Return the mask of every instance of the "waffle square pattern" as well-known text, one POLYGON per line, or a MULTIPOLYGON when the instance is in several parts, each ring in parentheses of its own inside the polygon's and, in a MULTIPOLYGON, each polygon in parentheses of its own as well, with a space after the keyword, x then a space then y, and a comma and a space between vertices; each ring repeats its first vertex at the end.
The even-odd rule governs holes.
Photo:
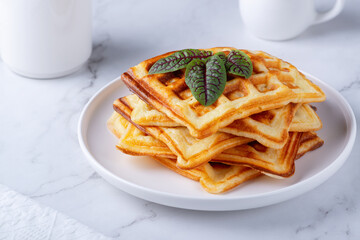
MULTIPOLYGON (((167 73, 149 74, 150 68, 159 60, 175 52, 167 53, 144 61, 123 73, 121 79, 134 94, 126 96, 120 96, 112 102, 114 111, 107 122, 108 128, 117 138, 116 148, 126 154, 138 156, 148 156, 176 173, 199 182, 205 191, 212 193, 222 193, 238 187, 243 183, 264 175, 273 178, 290 178, 295 172, 295 160, 300 158, 305 154, 322 146, 324 141, 314 132, 322 128, 322 123, 311 103, 325 101, 325 95, 320 88, 309 80, 291 64, 261 51, 240 50, 249 56, 253 66, 253 72, 248 79, 228 73, 224 92, 211 106, 203 106, 195 99, 185 81, 185 68, 167 73)), ((205 50, 215 53, 222 52, 227 55, 235 48, 218 47, 205 50)))
MULTIPOLYGON (((225 90, 219 98, 213 105, 205 107, 200 104, 192 95, 190 90, 185 83, 185 73, 184 69, 169 73, 155 74, 149 75, 148 72, 152 65, 158 60, 164 57, 169 56, 172 52, 146 60, 136 66, 131 68, 122 75, 122 79, 129 88, 147 103, 156 109, 164 113, 174 121, 188 128, 191 135, 197 138, 204 138, 213 134, 234 121, 260 112, 285 106, 291 102, 296 103, 301 103, 320 102, 325 100, 325 95, 318 86, 314 84, 301 73, 291 64, 261 51, 251 51, 243 50, 250 58, 253 65, 253 74, 247 79, 233 75, 228 74, 225 90)), ((206 49, 214 53, 221 52, 227 54, 234 48, 214 48, 210 49, 206 49)))

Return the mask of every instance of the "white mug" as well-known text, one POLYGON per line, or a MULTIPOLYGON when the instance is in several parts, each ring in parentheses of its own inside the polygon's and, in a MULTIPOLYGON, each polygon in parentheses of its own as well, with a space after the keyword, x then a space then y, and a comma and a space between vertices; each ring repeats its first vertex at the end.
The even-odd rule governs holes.
POLYGON ((60 77, 71 73, 79 69, 87 60, 91 53, 91 19, 92 15, 91 8, 91 0, 1 0, 0 25, 0 51, 2 59, 11 70, 21 75, 32 78, 51 78, 60 77))
POLYGON ((323 13, 316 12, 314 0, 239 0, 239 6, 241 15, 244 23, 249 30, 251 32, 258 37, 269 40, 284 40, 296 37, 311 25, 321 23, 330 20, 339 14, 343 8, 345 0, 337 0, 333 8, 327 12, 323 13))

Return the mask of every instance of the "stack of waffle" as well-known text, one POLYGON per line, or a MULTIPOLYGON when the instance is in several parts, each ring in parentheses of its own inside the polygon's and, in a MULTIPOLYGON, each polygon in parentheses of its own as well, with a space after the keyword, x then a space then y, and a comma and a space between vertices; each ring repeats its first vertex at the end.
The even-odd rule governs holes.
MULTIPOLYGON (((310 81, 293 66, 286 62, 260 51, 243 51, 250 57, 253 65, 253 74, 247 79, 229 74, 224 92, 214 104, 206 107, 200 104, 193 96, 185 83, 185 69, 167 73, 149 75, 148 71, 156 61, 173 53, 172 52, 147 60, 130 69, 122 75, 122 79, 134 94, 117 99, 113 105, 115 111, 108 121, 108 127, 119 139, 117 148, 125 153, 133 155, 148 155, 175 172, 200 182, 203 188, 210 193, 221 193, 231 189, 248 180, 264 174, 278 178, 286 178, 294 174, 295 168, 294 160, 299 158, 304 154, 321 146, 324 141, 313 131, 320 130, 322 124, 313 107, 308 103, 324 101, 325 96, 321 89, 310 81)), ((209 48, 213 53, 222 52, 228 54, 232 48, 209 48)))

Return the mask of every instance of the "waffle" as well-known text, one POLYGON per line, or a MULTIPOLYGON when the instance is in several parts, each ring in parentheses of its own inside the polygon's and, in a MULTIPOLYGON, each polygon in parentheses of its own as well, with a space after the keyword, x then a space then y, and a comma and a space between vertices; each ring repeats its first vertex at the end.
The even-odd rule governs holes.
POLYGON ((290 126, 289 131, 298 132, 303 132, 316 131, 322 128, 322 123, 319 117, 316 113, 314 109, 314 108, 307 104, 303 104, 296 112, 292 122, 290 126))
POLYGON ((199 181, 201 185, 207 192, 215 194, 225 192, 230 190, 238 186, 246 181, 257 177, 261 175, 259 171, 247 167, 239 166, 232 166, 224 164, 210 162, 200 167, 194 169, 188 170, 182 170, 176 167, 176 161, 173 159, 156 157, 155 160, 156 160, 166 167, 184 176, 196 181, 199 181))
MULTIPOLYGON (((221 132, 229 133, 238 136, 254 139, 267 147, 279 149, 283 147, 287 141, 289 128, 296 111, 299 108, 300 104, 296 104, 290 103, 283 107, 263 112, 241 119, 236 120, 229 125, 219 130, 221 132)), ((124 97, 127 101, 131 101, 133 108, 131 114, 131 120, 135 123, 142 126, 166 126, 170 127, 179 126, 179 124, 173 121, 160 112, 152 108, 147 104, 135 96, 133 97, 124 97)), ((299 128, 302 122, 306 123, 306 119, 300 119, 303 121, 298 121, 299 128)), ((302 114, 301 116, 305 118, 309 116, 302 114)), ((303 131, 309 131, 308 129, 303 131)))
POLYGON ((266 147, 257 142, 253 142, 232 148, 224 151, 211 160, 213 161, 225 163, 232 165, 248 166, 258 170, 270 176, 279 178, 288 177, 292 176, 295 170, 294 161, 296 157, 302 133, 296 132, 291 132, 288 141, 282 149, 274 149, 266 147))
MULTIPOLYGON (((257 178, 262 175, 260 171, 249 167, 243 166, 229 165, 221 163, 209 162, 197 168, 189 170, 184 170, 177 168, 175 159, 156 157, 154 159, 156 160, 166 167, 181 175, 196 181, 199 181, 201 185, 207 192, 215 194, 225 192, 230 190, 251 179, 257 178)), ((302 135, 296 158, 297 159, 304 155, 306 153, 321 147, 324 141, 313 132, 307 132, 302 135)))
POLYGON ((175 158, 175 156, 170 150, 163 142, 143 133, 137 128, 116 112, 114 112, 106 124, 113 134, 119 138, 118 144, 115 146, 120 150, 125 153, 131 155, 142 155, 155 156, 162 157, 175 158))
MULTIPOLYGON (((119 140, 117 148, 125 153, 132 155, 142 155, 164 157, 176 159, 176 155, 174 155, 170 149, 162 142, 144 133, 116 112, 114 112, 108 121, 108 127, 111 131, 119 140)), ((297 152, 296 159, 300 158, 302 156, 307 152, 314 150, 322 146, 325 142, 314 132, 304 132, 301 137, 299 147, 297 152)))
MULTIPOLYGON (((294 172, 294 160, 296 156, 301 136, 302 133, 295 132, 291 133, 284 147, 280 149, 274 149, 266 147, 257 142, 252 140, 240 143, 236 146, 223 150, 219 150, 216 154, 212 154, 214 151, 204 142, 207 138, 199 140, 187 135, 186 138, 177 131, 187 132, 186 128, 145 127, 144 132, 149 133, 154 137, 163 141, 163 137, 158 136, 162 134, 168 136, 164 142, 169 147, 171 152, 162 152, 160 156, 168 155, 172 152, 177 156, 177 164, 179 168, 186 169, 192 169, 211 160, 213 161, 237 165, 249 166, 266 174, 281 177, 290 177, 294 172), (188 151, 192 152, 196 149, 201 148, 200 153, 196 159, 189 159, 184 168, 183 161, 183 157, 179 158, 180 154, 172 149, 180 149, 183 151, 188 151), (185 145, 184 142, 189 142, 190 138, 191 144, 185 145), (194 138, 199 144, 193 144, 194 138), (170 143, 167 139, 173 139, 170 143)), ((134 128, 142 126, 128 124, 127 129, 124 134, 123 141, 116 146, 123 152, 134 155, 138 155, 134 150, 139 144, 133 141, 134 137, 127 133, 142 135, 142 133, 134 128), (128 130, 132 128, 136 130, 128 130)), ((144 146, 153 146, 153 148, 162 147, 163 149, 165 145, 155 144, 149 138, 148 142, 143 143, 144 146)), ((141 154, 153 156, 157 156, 158 152, 152 150, 148 148, 146 149, 153 151, 146 154, 139 151, 141 154)), ((115 105, 123 110, 125 107, 120 104, 115 105)), ((127 98, 123 98, 124 102, 127 98)), ((120 123, 124 123, 121 119, 120 123)), ((121 118, 118 113, 118 118, 121 118)), ((218 142, 214 145, 217 146, 218 142)), ((220 145, 222 145, 220 140, 220 145)))
MULTIPOLYGON (((260 171, 241 165, 237 166, 220 163, 210 162, 196 168, 188 170, 183 170, 177 167, 175 156, 162 142, 152 137, 147 135, 139 130, 120 115, 118 113, 114 112, 108 122, 109 129, 120 139, 117 148, 133 155, 143 155, 156 156, 153 158, 168 168, 186 177, 200 182, 203 188, 210 193, 221 193, 229 190, 250 179, 257 177, 261 175, 260 171)), ((296 157, 298 158, 307 152, 315 149, 321 146, 323 142, 314 132, 308 132, 302 134, 298 151, 296 157)))
POLYGON ((320 137, 319 138, 315 132, 305 132, 304 134, 303 132, 301 139, 300 138, 300 143, 296 157, 296 159, 298 159, 304 155, 306 153, 310 151, 312 151, 320 147, 324 144, 324 142, 320 137))
POLYGON ((107 125, 113 134, 119 138, 117 148, 125 153, 133 155, 142 155, 153 156, 155 160, 156 160, 168 168, 186 177, 196 181, 199 181, 205 190, 211 193, 221 193, 229 190, 248 180, 256 177, 260 175, 259 171, 247 167, 239 166, 231 166, 219 163, 207 163, 200 167, 188 170, 182 170, 176 166, 176 157, 169 148, 167 148, 165 144, 151 136, 147 135, 139 130, 119 114, 115 111, 108 121, 107 125))
POLYGON ((122 115, 127 120, 136 126, 137 128, 146 133, 165 143, 170 150, 177 156, 177 167, 184 169, 191 169, 207 162, 212 158, 227 149, 253 141, 252 139, 232 135, 232 134, 218 132, 204 139, 198 139, 191 136, 187 128, 183 127, 168 128, 164 127, 149 127, 138 125, 131 121, 131 113, 137 97, 134 94, 117 100, 113 104, 115 111, 122 115))
MULTIPOLYGON (((282 148, 286 143, 288 136, 288 131, 304 132, 313 131, 320 129, 322 125, 320 120, 316 113, 308 104, 304 104, 299 107, 299 104, 294 104, 290 103, 284 107, 263 112, 241 119, 236 120, 229 125, 219 130, 220 132, 224 132, 239 136, 245 137, 257 140, 260 143, 268 147, 278 149, 282 148)), ((132 110, 130 115, 133 122, 144 127, 145 126, 168 126, 170 127, 179 126, 179 124, 173 121, 160 112, 154 109, 134 95, 123 98, 128 102, 131 102, 132 110)))
POLYGON ((301 105, 290 103, 285 106, 280 108, 270 110, 258 113, 245 118, 236 120, 229 125, 219 130, 220 132, 224 132, 232 134, 237 136, 241 136, 251 138, 257 141, 263 145, 267 147, 276 149, 280 149, 284 147, 288 139, 289 135, 289 129, 296 111, 301 105))
MULTIPOLYGON (((236 127, 238 126, 242 129, 244 124, 248 126, 247 128, 257 128, 257 124, 265 124, 265 127, 272 125, 273 128, 280 125, 287 126, 279 123, 279 120, 285 122, 291 121, 290 127, 288 130, 294 132, 305 132, 316 131, 322 128, 322 123, 315 111, 315 109, 308 104, 301 104, 300 108, 295 108, 296 110, 295 116, 293 116, 292 121, 290 119, 292 111, 288 110, 294 109, 294 105, 290 108, 287 109, 289 104, 281 108, 274 109, 255 114, 246 118, 236 120, 227 126, 218 130, 221 131, 231 133, 235 135, 242 136, 241 130, 236 127), (277 115, 279 111, 282 115, 277 115), (254 119, 252 121, 248 118, 254 119), (288 114, 290 115, 285 115, 284 113, 288 114), (282 109, 287 108, 286 110, 282 109)), ((131 119, 133 122, 142 126, 149 126, 172 127, 182 126, 182 125, 174 121, 161 112, 153 108, 142 100, 134 98, 134 108, 131 114, 131 119)), ((276 148, 277 147, 268 145, 260 139, 258 139, 253 136, 251 137, 259 141, 263 144, 270 147, 276 148)), ((277 132, 281 132, 284 130, 278 128, 277 132)), ((273 136, 262 136, 265 138, 270 138, 273 136)))
MULTIPOLYGON (((215 133, 220 129, 228 125, 234 121, 260 112, 285 106, 290 102, 299 103, 319 102, 325 100, 325 96, 321 89, 310 81, 292 65, 268 54, 260 51, 250 51, 243 50, 250 57, 253 64, 253 73, 249 80, 229 74, 225 89, 223 93, 213 105, 205 107, 198 103, 191 93, 184 80, 184 69, 168 73, 148 75, 148 71, 156 61, 173 53, 172 52, 146 60, 122 74, 122 79, 129 88, 143 100, 159 111, 164 113, 170 118, 176 122, 188 128, 191 135, 197 138, 204 138, 215 133)), ((223 51, 227 55, 232 48, 212 48, 211 51, 216 52, 223 51)))
MULTIPOLYGON (((321 121, 312 107, 307 104, 295 104, 291 103, 283 107, 266 111, 241 119, 236 120, 229 125, 219 130, 220 132, 224 132, 239 136, 251 138, 268 147, 279 149, 283 147, 287 140, 289 131, 298 132, 318 131, 322 126, 321 121)), ((169 127, 182 126, 174 121, 173 121, 164 114, 154 109, 143 101, 136 97, 131 97, 133 108, 131 115, 131 119, 133 122, 142 126, 160 126, 169 127)))
POLYGON ((294 160, 299 158, 307 152, 314 150, 322 146, 324 142, 321 138, 317 136, 315 132, 290 132, 289 138, 285 146, 281 149, 274 149, 266 147, 257 142, 253 142, 229 149, 216 156, 212 161, 224 163, 232 165, 248 166, 258 170, 269 176, 277 178, 289 177, 294 174, 295 169, 294 160))
POLYGON ((114 112, 108 120, 107 122, 107 126, 110 131, 118 138, 121 138, 124 134, 127 128, 127 126, 131 125, 127 120, 121 117, 122 116, 115 112, 114 112))

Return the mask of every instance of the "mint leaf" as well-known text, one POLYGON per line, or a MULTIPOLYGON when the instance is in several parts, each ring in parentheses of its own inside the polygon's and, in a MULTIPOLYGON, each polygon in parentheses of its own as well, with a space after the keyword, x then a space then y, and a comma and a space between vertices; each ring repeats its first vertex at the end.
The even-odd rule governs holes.
POLYGON ((191 61, 187 66, 185 76, 185 82, 190 89, 193 95, 202 105, 207 106, 211 105, 217 100, 224 91, 227 78, 225 65, 223 60, 216 54, 205 61, 198 59, 191 61))
POLYGON ((249 56, 243 52, 239 50, 231 50, 227 57, 226 62, 226 68, 228 72, 242 77, 249 78, 251 75, 253 70, 253 66, 251 60, 249 56))
POLYGON ((167 57, 163 58, 159 60, 150 68, 149 73, 150 74, 163 73, 172 72, 186 67, 188 63, 195 59, 204 59, 212 55, 211 51, 200 50, 196 49, 186 49, 177 52, 167 57))

